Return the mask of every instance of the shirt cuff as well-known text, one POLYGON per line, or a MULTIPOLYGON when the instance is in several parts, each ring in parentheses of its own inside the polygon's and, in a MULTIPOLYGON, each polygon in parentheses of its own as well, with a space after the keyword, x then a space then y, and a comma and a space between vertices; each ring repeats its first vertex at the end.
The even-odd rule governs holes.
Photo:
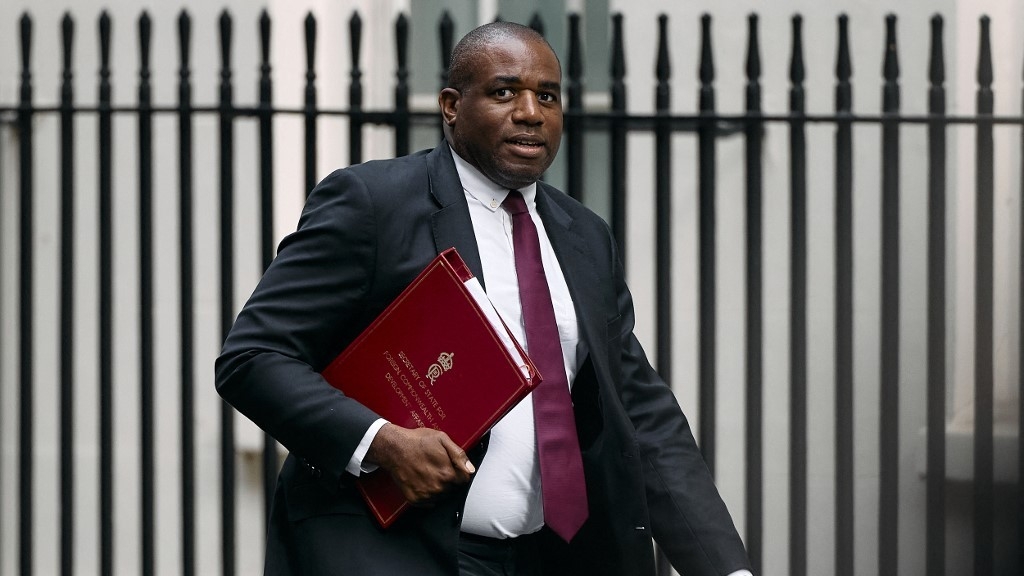
POLYGON ((381 428, 389 422, 385 419, 379 418, 368 428, 360 442, 357 446, 345 468, 346 471, 357 477, 361 474, 375 471, 379 467, 375 464, 371 464, 363 465, 363 461, 374 438, 381 428))
POLYGON ((733 572, 727 576, 752 576, 752 573, 750 571, 743 569, 745 570, 740 570, 733 572))

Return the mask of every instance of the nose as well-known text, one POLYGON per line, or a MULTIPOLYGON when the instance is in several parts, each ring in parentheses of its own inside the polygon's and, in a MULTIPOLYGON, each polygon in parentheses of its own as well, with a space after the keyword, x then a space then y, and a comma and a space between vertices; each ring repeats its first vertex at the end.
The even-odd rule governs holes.
POLYGON ((513 120, 519 122, 531 125, 538 125, 543 123, 543 116, 540 105, 537 99, 537 95, 531 91, 522 91, 516 99, 513 114, 513 120))

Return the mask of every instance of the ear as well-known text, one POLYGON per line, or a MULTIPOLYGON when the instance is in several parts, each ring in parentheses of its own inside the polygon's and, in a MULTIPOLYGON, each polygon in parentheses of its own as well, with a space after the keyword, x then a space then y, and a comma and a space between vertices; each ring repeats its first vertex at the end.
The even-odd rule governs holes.
POLYGON ((449 126, 454 125, 457 115, 458 105, 462 95, 455 89, 449 87, 442 90, 439 95, 438 101, 444 123, 449 126))

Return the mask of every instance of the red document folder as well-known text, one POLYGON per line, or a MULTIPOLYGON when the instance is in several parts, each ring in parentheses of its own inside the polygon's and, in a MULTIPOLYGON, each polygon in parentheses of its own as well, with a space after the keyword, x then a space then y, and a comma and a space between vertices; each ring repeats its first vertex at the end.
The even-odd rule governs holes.
MULTIPOLYGON (((427 426, 446 432, 462 449, 469 449, 500 419, 541 381, 535 367, 499 319, 497 329, 465 284, 474 276, 453 247, 435 258, 387 308, 321 374, 332 385, 396 425, 410 428, 427 426)), ((386 471, 380 470, 360 477, 356 482, 368 505, 382 526, 388 527, 409 504, 386 471)))

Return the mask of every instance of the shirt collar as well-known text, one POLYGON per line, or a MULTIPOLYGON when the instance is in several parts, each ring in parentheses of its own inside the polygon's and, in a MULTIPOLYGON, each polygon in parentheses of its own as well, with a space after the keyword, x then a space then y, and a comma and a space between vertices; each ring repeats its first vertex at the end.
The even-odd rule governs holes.
MULTIPOLYGON (((459 178, 465 192, 493 212, 497 211, 508 194, 509 190, 491 181, 476 168, 460 156, 452 149, 452 155, 459 178)), ((523 196, 527 206, 534 211, 537 184, 535 182, 518 189, 523 196)))

